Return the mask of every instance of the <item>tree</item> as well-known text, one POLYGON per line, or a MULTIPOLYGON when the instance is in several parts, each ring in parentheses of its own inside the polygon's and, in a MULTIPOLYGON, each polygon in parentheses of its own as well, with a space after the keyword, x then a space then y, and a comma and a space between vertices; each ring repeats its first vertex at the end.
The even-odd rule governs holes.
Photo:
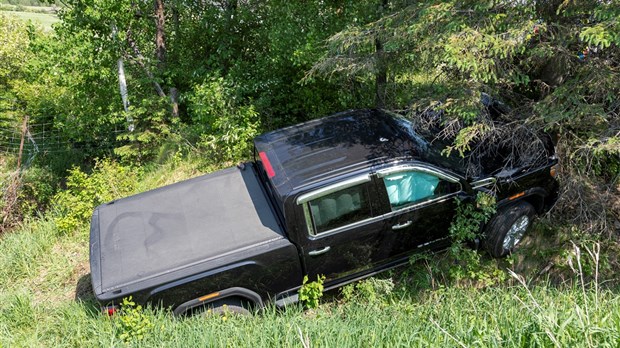
POLYGON ((548 0, 508 1, 477 1, 455 0, 449 1, 389 2, 386 12, 377 19, 354 24, 329 38, 327 53, 311 69, 311 76, 333 76, 341 81, 354 78, 369 86, 380 86, 382 82, 371 77, 385 65, 389 80, 386 86, 384 106, 394 109, 409 109, 416 120, 427 110, 438 110, 444 130, 439 136, 451 135, 454 149, 468 152, 473 142, 485 143, 485 139, 511 134, 505 128, 526 124, 533 128, 545 129, 559 136, 558 149, 565 160, 566 182, 572 187, 563 203, 567 210, 582 218, 590 230, 602 231, 609 221, 620 218, 619 207, 608 205, 609 200, 618 201, 619 194, 615 188, 619 180, 620 148, 620 74, 618 69, 620 52, 620 2, 590 0, 578 1, 548 0), (502 116, 505 126, 497 126, 488 113, 481 112, 481 91, 499 97, 513 107, 511 113, 502 116), (589 204, 574 204, 585 198, 589 204), (377 49, 376 39, 380 40, 381 51, 377 49))

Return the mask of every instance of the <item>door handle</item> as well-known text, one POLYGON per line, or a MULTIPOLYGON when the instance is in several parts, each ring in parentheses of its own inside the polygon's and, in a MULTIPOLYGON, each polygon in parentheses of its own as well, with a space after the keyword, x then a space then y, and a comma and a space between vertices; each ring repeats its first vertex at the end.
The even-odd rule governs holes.
POLYGON ((411 225, 412 223, 412 221, 410 220, 401 224, 397 224, 392 226, 393 231, 394 230, 397 230, 405 228, 411 225))
POLYGON ((332 248, 329 246, 327 246, 322 249, 310 251, 308 254, 311 256, 315 256, 323 254, 329 251, 332 248))

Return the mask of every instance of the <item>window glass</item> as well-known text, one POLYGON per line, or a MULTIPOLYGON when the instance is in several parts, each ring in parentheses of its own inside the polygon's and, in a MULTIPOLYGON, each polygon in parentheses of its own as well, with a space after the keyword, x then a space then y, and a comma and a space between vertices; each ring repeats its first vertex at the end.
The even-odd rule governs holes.
POLYGON ((436 176, 425 172, 411 171, 401 172, 388 175, 383 178, 392 210, 396 210, 409 205, 433 199, 448 194, 456 192, 460 189, 460 184, 447 181, 436 176))
POLYGON ((310 209, 315 228, 315 233, 320 233, 363 220, 371 216, 371 211, 366 189, 364 185, 358 185, 329 194, 313 200, 307 203, 310 209))

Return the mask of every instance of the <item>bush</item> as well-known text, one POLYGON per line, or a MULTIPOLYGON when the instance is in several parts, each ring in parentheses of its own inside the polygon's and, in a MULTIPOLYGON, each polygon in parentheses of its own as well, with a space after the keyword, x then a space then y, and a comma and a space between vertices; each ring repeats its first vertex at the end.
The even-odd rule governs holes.
POLYGON ((139 172, 130 167, 124 166, 110 160, 105 159, 97 161, 92 173, 88 175, 76 167, 72 168, 67 179, 67 189, 55 195, 53 201, 55 213, 55 222, 60 230, 68 233, 73 231, 83 224, 89 221, 94 207, 105 202, 130 194, 134 191, 139 177, 139 172))
POLYGON ((340 290, 344 300, 348 302, 354 300, 357 302, 370 304, 383 303, 387 300, 389 295, 393 292, 395 285, 391 278, 389 279, 381 279, 372 277, 352 284, 347 285, 340 290))
POLYGON ((46 209, 49 205, 53 197, 56 190, 56 185, 59 179, 47 168, 33 166, 24 172, 22 186, 19 198, 20 198, 19 209, 24 216, 28 216, 33 215, 46 209))
POLYGON ((325 276, 317 276, 317 280, 313 282, 308 283, 308 275, 304 276, 302 286, 299 291, 299 301, 306 307, 310 309, 314 309, 318 307, 320 298, 323 296, 323 292, 324 288, 323 283, 325 279, 325 276))
POLYGON ((118 136, 117 140, 125 144, 115 148, 114 153, 120 157, 124 163, 143 163, 153 159, 158 154, 160 147, 165 146, 166 142, 178 140, 175 136, 171 129, 171 122, 167 118, 167 100, 163 98, 146 98, 141 100, 135 105, 131 105, 127 113, 119 113, 116 117, 130 119, 133 128, 130 132, 122 133, 118 136))
POLYGON ((234 161, 246 158, 250 155, 252 147, 251 141, 259 132, 260 124, 257 113, 252 105, 240 105, 235 99, 232 88, 225 83, 224 79, 218 78, 203 83, 194 87, 192 92, 186 96, 189 106, 192 123, 191 131, 199 135, 198 147, 207 153, 216 162, 229 161, 234 161))
POLYGON ((128 298, 123 298, 120 313, 117 318, 117 324, 119 329, 118 334, 119 338, 125 342, 135 341, 139 341, 145 338, 145 335, 152 329, 154 325, 148 316, 144 314, 142 306, 138 305, 133 301, 131 296, 128 298))

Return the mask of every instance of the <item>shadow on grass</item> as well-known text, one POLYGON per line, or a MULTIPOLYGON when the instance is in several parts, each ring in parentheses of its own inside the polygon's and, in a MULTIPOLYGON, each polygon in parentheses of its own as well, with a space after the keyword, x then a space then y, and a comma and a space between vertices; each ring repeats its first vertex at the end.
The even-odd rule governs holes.
POLYGON ((75 301, 83 304, 86 311, 92 317, 98 317, 101 313, 101 308, 94 295, 92 287, 91 278, 91 274, 89 273, 79 278, 76 284, 75 295, 75 301))

